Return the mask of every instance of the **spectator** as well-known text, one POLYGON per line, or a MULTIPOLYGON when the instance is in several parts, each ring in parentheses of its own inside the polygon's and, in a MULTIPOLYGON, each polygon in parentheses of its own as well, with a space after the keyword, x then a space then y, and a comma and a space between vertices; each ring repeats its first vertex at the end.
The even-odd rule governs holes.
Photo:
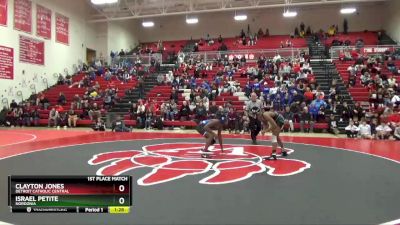
POLYGON ((130 119, 133 120, 137 120, 138 111, 138 107, 136 103, 133 103, 131 107, 130 108, 129 113, 130 111, 130 119))
POLYGON ((308 86, 306 89, 306 93, 305 91, 304 95, 306 103, 306 104, 310 104, 313 100, 314 98, 314 94, 308 86))
POLYGON ((354 110, 353 108, 351 115, 352 113, 352 115, 357 117, 359 121, 362 120, 363 117, 364 119, 366 111, 362 108, 359 102, 356 102, 355 105, 354 110))
POLYGON ((81 109, 82 107, 82 101, 78 94, 75 94, 74 98, 73 96, 73 103, 72 101, 73 106, 77 109, 81 109))
POLYGON ((293 91, 293 96, 291 100, 291 104, 297 103, 295 104, 299 105, 304 102, 304 95, 301 93, 296 92, 298 91, 293 91))
POLYGON ((339 134, 339 130, 337 124, 337 120, 335 119, 335 115, 333 114, 331 114, 329 119, 328 122, 328 131, 331 133, 336 135, 339 134))
POLYGON ((18 107, 14 109, 16 110, 15 118, 16 120, 18 125, 21 127, 24 125, 23 122, 23 117, 22 119, 23 114, 23 110, 22 107, 18 107))
MULTIPOLYGON (((199 121, 205 120, 207 117, 207 111, 203 104, 203 102, 200 102, 199 105, 196 106, 195 113, 195 119, 199 121)), ((219 108, 222 108, 222 106, 219 106, 219 108)))
POLYGON ((98 99, 99 95, 97 91, 93 89, 90 93, 89 96, 91 99, 92 100, 94 101, 98 99))
POLYGON ((7 106, 3 106, 3 108, 0 113, 0 126, 7 126, 7 120, 6 120, 8 112, 7 106))
POLYGON ((101 118, 97 118, 97 121, 93 124, 92 129, 95 131, 105 131, 106 129, 105 123, 104 122, 101 118))
POLYGON ((308 107, 305 106, 303 109, 303 110, 300 115, 300 128, 301 132, 303 132, 305 131, 304 126, 305 125, 309 126, 309 129, 306 128, 306 131, 311 133, 313 132, 314 122, 308 110, 308 107))
POLYGON ((337 91, 336 93, 336 88, 335 86, 331 86, 329 92, 328 96, 331 101, 334 102, 336 101, 336 97, 337 91))
POLYGON ((395 129, 393 136, 394 136, 395 140, 399 141, 400 139, 400 123, 398 123, 396 128, 395 129))
POLYGON ((110 70, 106 69, 106 71, 104 75, 104 79, 107 81, 110 81, 112 77, 112 74, 110 70))
POLYGON ((347 102, 343 102, 343 105, 339 104, 338 109, 337 108, 338 113, 340 116, 340 121, 349 121, 353 116, 352 112, 353 112, 348 105, 347 102))
POLYGON ((131 77, 128 71, 124 71, 123 77, 123 81, 124 83, 128 83, 131 79, 131 77))
POLYGON ((112 97, 108 94, 107 93, 104 97, 103 101, 105 109, 109 109, 111 108, 113 104, 112 97))
POLYGON ((371 127, 370 125, 366 123, 365 119, 362 119, 361 122, 362 123, 358 126, 359 130, 359 134, 361 138, 366 139, 373 139, 373 137, 371 133, 371 127))
POLYGON ((65 80, 62 74, 59 74, 57 81, 57 85, 61 85, 65 84, 65 80))
POLYGON ((359 131, 359 128, 356 126, 355 126, 353 121, 351 120, 350 119, 349 124, 345 129, 346 133, 348 138, 356 138, 359 131))
POLYGON ((39 124, 40 118, 40 114, 38 110, 39 109, 35 107, 35 109, 31 111, 30 116, 31 124, 32 122, 34 126, 38 126, 39 124))
POLYGON ((68 112, 68 126, 71 127, 76 127, 77 122, 78 118, 77 113, 71 108, 68 112))
POLYGON ((140 100, 139 105, 137 108, 137 116, 138 128, 144 128, 145 126, 146 109, 144 104, 142 100, 141 102, 140 100))
POLYGON ((53 126, 56 127, 57 125, 58 118, 59 116, 59 112, 55 110, 54 106, 50 111, 49 113, 48 120, 48 127, 50 127, 53 122, 53 126))
POLYGON ((178 94, 176 90, 174 89, 171 91, 170 100, 174 100, 174 102, 178 102, 179 95, 178 94))
POLYGON ((130 132, 133 131, 129 128, 125 126, 125 122, 122 120, 120 116, 117 116, 116 120, 114 122, 112 127, 112 131, 119 132, 130 132))
POLYGON ((163 85, 164 83, 164 75, 160 73, 159 73, 157 77, 158 86, 159 85, 163 85))
POLYGON ((371 134, 375 140, 377 137, 377 131, 376 129, 378 125, 378 122, 376 118, 372 118, 370 125, 371 129, 371 134))
POLYGON ((17 122, 15 118, 16 110, 16 108, 12 109, 11 108, 5 112, 8 114, 6 114, 5 125, 8 126, 12 126, 10 127, 16 126, 16 122, 17 122))
POLYGON ((288 106, 285 107, 285 112, 283 114, 285 126, 289 125, 289 131, 292 132, 294 131, 294 114, 290 111, 290 107, 288 106))
POLYGON ((61 112, 59 113, 58 122, 58 126, 60 127, 64 127, 65 130, 67 128, 68 118, 67 113, 65 112, 61 112))
POLYGON ((314 100, 313 100, 310 106, 310 112, 312 116, 313 120, 318 121, 324 116, 324 109, 325 109, 327 105, 325 101, 321 99, 316 99, 314 100))
POLYGON ((209 115, 211 119, 216 118, 216 114, 218 110, 218 106, 217 106, 215 101, 212 101, 212 105, 209 107, 209 115))
POLYGON ((10 109, 12 109, 12 110, 18 107, 18 105, 15 101, 14 99, 13 99, 10 104, 10 109))
POLYGON ((57 102, 59 105, 65 105, 66 103, 66 99, 65 95, 61 92, 60 91, 59 96, 57 102))
POLYGON ((397 81, 395 77, 393 76, 392 76, 387 80, 388 84, 388 87, 392 89, 392 90, 396 90, 398 87, 397 81))
POLYGON ((391 100, 391 104, 392 103, 394 107, 400 107, 400 98, 399 93, 395 94, 394 94, 391 100))
POLYGON ((93 104, 88 113, 90 120, 92 121, 96 119, 101 117, 101 113, 100 109, 97 104, 98 103, 93 103, 93 104))
POLYGON ((154 119, 153 117, 153 113, 151 111, 147 111, 146 114, 145 129, 147 130, 152 129, 152 124, 154 119))
POLYGON ((390 134, 392 130, 386 123, 382 121, 380 125, 376 127, 377 134, 377 138, 381 140, 384 139, 389 139, 390 135, 390 134))
POLYGON ((234 108, 230 108, 229 110, 228 117, 228 125, 229 133, 232 133, 238 130, 238 116, 236 112, 235 113, 234 108))
POLYGON ((183 101, 182 104, 181 108, 179 112, 180 119, 181 121, 185 121, 189 120, 190 112, 191 111, 188 104, 187 105, 187 101, 183 101))
POLYGON ((171 98, 169 106, 167 110, 167 120, 175 121, 175 117, 178 113, 178 108, 176 102, 172 99, 171 98))
POLYGON ((30 112, 29 103, 30 105, 29 101, 24 107, 21 107, 22 111, 22 124, 25 126, 31 126, 30 112))

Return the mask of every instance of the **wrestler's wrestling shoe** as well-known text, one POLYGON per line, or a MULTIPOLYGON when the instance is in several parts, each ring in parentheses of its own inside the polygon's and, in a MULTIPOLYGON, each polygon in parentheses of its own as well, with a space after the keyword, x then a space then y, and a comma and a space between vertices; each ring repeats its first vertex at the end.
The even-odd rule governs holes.
POLYGON ((284 157, 288 156, 288 155, 287 151, 282 151, 281 155, 284 157))
POLYGON ((211 151, 210 150, 206 150, 202 149, 200 150, 201 152, 201 157, 204 158, 210 158, 211 151))
POLYGON ((269 157, 265 157, 264 160, 277 160, 277 156, 276 153, 272 153, 269 157))

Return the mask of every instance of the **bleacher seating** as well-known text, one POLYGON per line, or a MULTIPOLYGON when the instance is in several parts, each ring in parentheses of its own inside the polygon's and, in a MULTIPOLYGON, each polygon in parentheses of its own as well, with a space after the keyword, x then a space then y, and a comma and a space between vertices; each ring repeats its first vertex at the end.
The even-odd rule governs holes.
MULTIPOLYGON (((356 82, 355 86, 349 88, 349 92, 353 98, 354 101, 359 102, 368 102, 369 100, 369 90, 368 88, 363 86, 360 81, 360 74, 357 74, 356 82)), ((349 79, 349 73, 347 70, 350 65, 354 65, 355 61, 337 61, 339 60, 335 61, 336 67, 340 75, 346 84, 349 79)), ((381 72, 382 74, 386 74, 388 77, 391 76, 391 72, 387 70, 386 66, 383 66, 381 72)), ((395 61, 397 67, 400 68, 400 60, 395 61)), ((396 76, 396 79, 399 84, 400 82, 400 76, 396 76)), ((372 76, 375 74, 371 74, 372 76)))
MULTIPOLYGON (((236 50, 259 49, 276 49, 280 48, 281 41, 285 42, 286 40, 290 40, 292 43, 294 48, 302 48, 307 47, 307 43, 305 38, 292 38, 288 35, 272 35, 274 36, 263 37, 259 37, 256 43, 256 45, 250 46, 247 45, 245 46, 238 42, 239 38, 234 37, 228 38, 223 38, 223 43, 227 46, 228 50, 236 50)), ((163 46, 166 52, 171 52, 175 51, 176 53, 183 49, 188 40, 178 40, 176 41, 163 41, 163 46)), ((199 51, 217 51, 221 44, 218 42, 216 37, 213 37, 214 44, 210 46, 204 43, 204 44, 199 46, 199 51)), ((158 52, 157 46, 157 42, 153 42, 149 43, 144 43, 141 45, 146 46, 154 52, 158 52)))
POLYGON ((325 42, 327 44, 325 45, 331 46, 333 40, 338 40, 344 42, 347 40, 348 40, 352 43, 349 45, 355 45, 356 40, 361 38, 364 42, 365 45, 377 45, 378 43, 378 39, 377 32, 350 32, 347 34, 340 33, 332 37, 328 37, 325 42))
MULTIPOLYGON (((276 49, 280 48, 281 41, 285 43, 286 40, 290 40, 292 43, 294 48, 300 48, 307 47, 307 43, 305 38, 292 38, 291 39, 289 35, 273 35, 275 36, 263 37, 259 37, 255 45, 251 46, 247 45, 242 45, 240 42, 239 44, 240 38, 225 38, 223 42, 224 42, 228 49, 229 50, 236 50, 259 49, 276 49)), ((217 42, 216 41, 213 45, 209 46, 206 44, 202 45, 204 46, 199 46, 199 51, 217 51, 220 46, 221 45, 217 42)))
MULTIPOLYGON (((41 120, 40 118, 39 125, 47 125, 49 112, 51 108, 57 105, 57 100, 61 91, 65 95, 67 102, 63 107, 64 111, 65 112, 69 110, 74 96, 77 94, 82 98, 82 96, 85 92, 86 88, 82 87, 80 88, 76 86, 72 87, 65 85, 57 85, 43 92, 43 94, 48 98, 50 105, 48 110, 39 110, 41 120)), ((126 83, 122 83, 114 77, 110 81, 106 81, 102 76, 97 76, 95 80, 91 81, 93 86, 97 81, 100 86, 100 90, 104 90, 111 87, 115 87, 118 91, 118 97, 123 97, 126 90, 136 86, 137 82, 136 79, 132 79, 132 80, 126 83)), ((77 125, 86 126, 90 125, 93 123, 87 118, 83 119, 79 119, 77 122, 77 125)), ((79 82, 85 75, 84 73, 80 73, 72 77, 73 82, 79 82)), ((96 103, 101 108, 103 108, 103 99, 99 99, 90 103, 96 103)), ((74 110, 78 115, 82 113, 82 110, 74 110)), ((102 109, 101 111, 103 115, 106 110, 102 109)))

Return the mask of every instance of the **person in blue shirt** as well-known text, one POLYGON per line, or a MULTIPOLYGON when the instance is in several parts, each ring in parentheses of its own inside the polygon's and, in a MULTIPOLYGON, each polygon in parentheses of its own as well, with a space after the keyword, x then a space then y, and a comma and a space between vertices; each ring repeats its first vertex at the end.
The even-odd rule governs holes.
POLYGON ((194 77, 192 77, 190 81, 191 89, 195 88, 196 86, 196 78, 194 77))
POLYGON ((259 79, 255 79, 253 84, 252 87, 252 91, 256 93, 258 97, 259 96, 260 96, 261 91, 262 87, 260 83, 262 83, 257 80, 259 79))
POLYGON ((205 80, 202 85, 202 88, 206 89, 209 93, 211 92, 211 88, 209 84, 208 84, 205 80))
POLYGON ((326 108, 327 105, 325 101, 321 99, 316 99, 312 101, 310 105, 310 113, 315 121, 316 119, 317 121, 318 114, 321 108, 322 106, 322 108, 326 108))

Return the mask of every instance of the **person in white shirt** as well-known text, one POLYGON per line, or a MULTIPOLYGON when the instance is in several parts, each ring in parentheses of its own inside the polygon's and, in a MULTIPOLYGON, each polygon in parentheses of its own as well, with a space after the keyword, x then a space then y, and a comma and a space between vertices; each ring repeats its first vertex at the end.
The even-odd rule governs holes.
POLYGON ((391 101, 394 107, 399 107, 400 105, 400 96, 397 94, 396 94, 392 97, 391 101))
POLYGON ((390 133, 392 130, 385 122, 381 122, 381 124, 380 125, 376 127, 377 134, 377 138, 382 139, 389 139, 390 135, 390 133))
POLYGON ((170 84, 170 82, 171 84, 174 78, 173 72, 171 71, 169 71, 166 75, 166 83, 170 84))
POLYGON ((348 138, 356 138, 358 133, 359 129, 358 127, 354 125, 354 121, 352 120, 350 120, 349 124, 345 129, 346 133, 348 138))
POLYGON ((396 129, 395 127, 394 135, 393 135, 395 139, 399 141, 400 139, 400 123, 398 123, 396 129))
POLYGON ((397 81, 395 77, 393 76, 392 76, 388 79, 388 83, 389 87, 394 88, 398 86, 397 83, 397 81))
POLYGON ((365 119, 364 118, 361 122, 361 123, 358 128, 359 130, 359 134, 361 138, 366 139, 373 139, 373 136, 371 134, 371 127, 370 125, 366 123, 365 119))
POLYGON ((353 76, 356 75, 356 71, 355 66, 354 68, 351 64, 347 69, 347 70, 350 74, 351 75, 353 76))
POLYGON ((306 72, 308 72, 312 74, 313 72, 312 73, 312 68, 310 66, 308 62, 305 62, 303 65, 302 70, 306 72))
POLYGON ((273 58, 273 62, 275 63, 279 61, 280 62, 281 61, 281 57, 277 51, 276 54, 273 58))

